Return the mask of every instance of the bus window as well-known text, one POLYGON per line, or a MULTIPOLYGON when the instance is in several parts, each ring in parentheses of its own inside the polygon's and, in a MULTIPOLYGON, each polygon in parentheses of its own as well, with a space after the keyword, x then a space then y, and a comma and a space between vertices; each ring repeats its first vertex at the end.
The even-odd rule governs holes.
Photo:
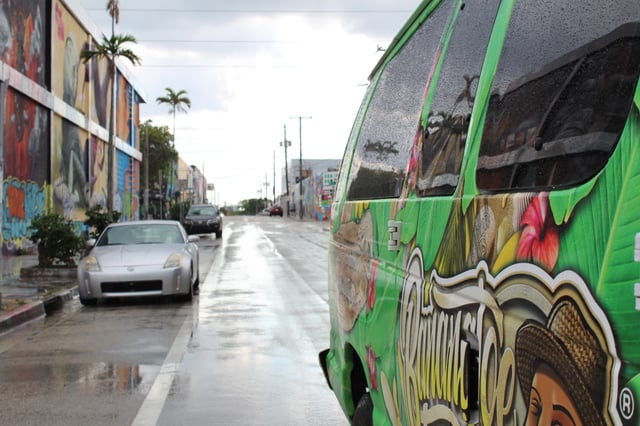
MULTIPOLYGON (((572 10, 559 10, 567 7, 564 2, 556 2, 543 9, 533 2, 519 2, 514 11, 490 97, 478 162, 477 181, 478 188, 490 191, 539 190, 568 187, 580 184, 593 177, 605 164, 616 146, 632 103, 640 68, 640 23, 623 23, 627 16, 619 13, 621 9, 603 13, 602 19, 586 19, 594 9, 582 3, 570 6, 572 10), (566 22, 590 27, 573 33, 566 22), (561 18, 575 13, 574 19, 569 20, 561 18), (531 31, 537 34, 531 38, 531 31)), ((623 2, 632 7, 636 0, 623 2)))

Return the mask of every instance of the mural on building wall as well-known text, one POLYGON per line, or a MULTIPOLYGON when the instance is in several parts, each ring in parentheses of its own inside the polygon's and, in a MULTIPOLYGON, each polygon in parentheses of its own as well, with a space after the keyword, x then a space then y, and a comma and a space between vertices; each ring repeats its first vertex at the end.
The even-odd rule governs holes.
POLYGON ((118 74, 117 93, 117 101, 116 105, 118 106, 116 123, 117 129, 116 129, 118 137, 132 145, 133 138, 132 137, 132 124, 133 126, 132 118, 132 90, 131 86, 121 74, 118 74))
MULTIPOLYGON (((117 186, 118 198, 121 204, 119 209, 122 213, 122 217, 127 220, 132 220, 139 217, 140 162, 121 152, 118 156, 118 184, 117 186)), ((126 80, 122 74, 119 73, 117 87, 118 104, 117 121, 116 119, 118 137, 123 140, 129 145, 137 149, 140 147, 135 125, 139 112, 134 101, 134 90, 130 83, 126 80)))
POLYGON ((29 248, 31 244, 27 237, 30 233, 28 227, 32 218, 44 211, 47 187, 46 183, 49 166, 49 134, 48 115, 45 109, 26 97, 9 88, 6 99, 6 118, 4 130, 5 137, 4 144, 3 195, 4 199, 2 229, 3 252, 12 253, 16 250, 29 248))
POLYGON ((52 34, 54 50, 53 59, 53 75, 61 76, 70 73, 64 78, 53 78, 53 93, 103 127, 108 128, 108 114, 110 102, 109 89, 110 85, 108 62, 93 60, 85 65, 80 58, 80 52, 89 47, 88 41, 90 37, 60 1, 56 1, 54 7, 54 26, 52 34))
POLYGON ((32 218, 45 211, 47 196, 49 190, 47 185, 44 186, 32 181, 24 181, 14 178, 9 178, 4 180, 3 185, 3 192, 5 199, 5 204, 2 210, 3 215, 2 220, 2 254, 14 254, 20 250, 27 250, 33 247, 33 244, 26 236, 30 234, 29 226, 32 218))
POLYGON ((49 137, 48 126, 49 121, 47 111, 36 103, 25 96, 9 88, 7 94, 5 107, 6 111, 4 150, 4 179, 12 177, 25 181, 31 180, 42 185, 47 178, 49 151, 47 142, 49 137))
MULTIPOLYGON (((73 123, 57 116, 54 122, 53 152, 52 161, 53 197, 56 210, 62 210, 64 218, 74 220, 78 215, 76 209, 86 209, 89 205, 90 195, 88 165, 89 150, 87 133, 81 130, 73 123)), ((63 77, 54 79, 54 91, 57 96, 61 97, 66 104, 76 108, 81 107, 86 88, 80 83, 84 81, 84 68, 80 62, 80 52, 83 46, 81 40, 85 37, 83 32, 62 7, 60 3, 56 3, 56 29, 54 37, 55 48, 54 73, 63 77)))
MULTIPOLYGON (((53 198, 55 209, 69 220, 83 220, 86 209, 97 204, 106 205, 106 185, 107 175, 105 143, 68 120, 57 116, 54 123, 52 166, 53 198)), ((101 65, 97 60, 85 65, 80 58, 81 51, 87 47, 88 34, 69 13, 62 3, 55 2, 53 41, 54 46, 53 65, 53 73, 63 78, 53 78, 53 90, 55 95, 63 99, 66 105, 75 108, 105 128, 108 121, 108 93, 109 81, 107 63, 101 65)))
POLYGON ((90 152, 87 132, 79 128, 72 123, 59 117, 54 118, 54 130, 52 164, 53 200, 56 211, 62 214, 64 218, 71 220, 82 220, 84 212, 89 206, 91 197, 88 168, 90 152))
POLYGON ((39 84, 46 87, 46 47, 45 24, 46 0, 15 1, 7 0, 0 0, 0 49, 2 61, 6 63, 39 84))
POLYGON ((80 59, 80 53, 86 43, 87 35, 60 2, 56 2, 54 14, 53 43, 53 67, 52 92, 71 106, 85 113, 87 112, 86 102, 88 98, 87 76, 85 75, 85 68, 80 59))
POLYGON ((90 202, 90 206, 99 205, 106 206, 107 198, 107 161, 106 144, 99 140, 95 135, 91 135, 89 147, 89 158, 88 162, 89 166, 90 202))
POLYGON ((122 204, 121 209, 123 217, 129 220, 139 219, 140 202, 137 192, 139 177, 139 162, 130 159, 129 166, 125 171, 124 176, 124 189, 122 199, 122 204))
MULTIPOLYGON (((28 239, 28 226, 32 217, 44 210, 46 200, 49 151, 49 122, 46 110, 27 97, 9 88, 5 101, 5 110, 3 154, 4 162, 2 170, 3 181, 2 236, 3 253, 12 253, 18 250, 27 248, 31 243, 28 239)), ((46 2, 42 0, 14 2, 7 0, 0 0, 0 59, 32 80, 46 87, 46 39, 43 35, 46 2)))

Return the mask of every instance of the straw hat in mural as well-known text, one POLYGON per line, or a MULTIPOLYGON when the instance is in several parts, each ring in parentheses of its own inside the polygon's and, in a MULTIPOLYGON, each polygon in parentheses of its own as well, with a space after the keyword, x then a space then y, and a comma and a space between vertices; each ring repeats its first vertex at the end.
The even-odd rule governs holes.
POLYGON ((613 423, 607 410, 610 393, 606 388, 609 361, 607 351, 602 347, 593 331, 588 327, 587 323, 573 300, 566 298, 556 303, 548 319, 546 327, 538 323, 527 322, 518 330, 515 345, 516 349, 517 371, 521 389, 526 401, 528 401, 535 374, 540 366, 545 363, 554 371, 572 400, 585 425, 601 425, 613 423))

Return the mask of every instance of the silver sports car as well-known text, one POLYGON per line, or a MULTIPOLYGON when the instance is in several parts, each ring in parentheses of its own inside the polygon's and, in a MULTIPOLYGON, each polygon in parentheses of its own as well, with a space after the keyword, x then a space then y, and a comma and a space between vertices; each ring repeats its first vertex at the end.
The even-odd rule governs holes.
POLYGON ((117 223, 108 226, 96 241, 91 239, 88 243, 92 248, 88 255, 80 260, 77 271, 77 281, 80 300, 83 305, 95 305, 99 299, 120 297, 169 296, 181 296, 188 300, 198 291, 199 281, 199 254, 198 247, 195 243, 200 237, 189 236, 179 222, 166 220, 149 220, 117 223))

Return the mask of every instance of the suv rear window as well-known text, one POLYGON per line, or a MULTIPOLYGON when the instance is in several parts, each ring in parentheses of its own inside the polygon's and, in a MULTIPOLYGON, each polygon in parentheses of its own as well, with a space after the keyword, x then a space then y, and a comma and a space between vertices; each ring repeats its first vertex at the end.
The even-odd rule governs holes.
POLYGON ((187 214, 191 216, 191 215, 195 216, 200 215, 213 216, 217 214, 217 209, 213 206, 192 206, 189 210, 187 214))
POLYGON ((491 92, 478 161, 477 184, 479 188, 491 191, 510 190, 535 190, 568 187, 585 182, 601 170, 616 146, 632 104, 640 69, 640 9, 636 0, 619 0, 612 2, 593 0, 574 2, 557 0, 545 2, 546 7, 541 13, 538 2, 519 1, 515 6, 491 92), (600 16, 594 21, 591 16, 600 16))

